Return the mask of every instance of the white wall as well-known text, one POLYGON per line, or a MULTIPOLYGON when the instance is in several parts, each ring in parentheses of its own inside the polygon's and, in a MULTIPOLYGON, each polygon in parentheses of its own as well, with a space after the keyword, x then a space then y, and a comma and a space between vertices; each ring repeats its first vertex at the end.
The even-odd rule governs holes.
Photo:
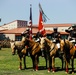
POLYGON ((5 34, 5 37, 10 39, 11 40, 15 40, 15 34, 5 34))
MULTIPOLYGON (((58 27, 58 31, 61 32, 66 32, 64 31, 70 27, 58 27)), ((53 32, 53 27, 47 27, 44 29, 48 30, 52 30, 53 32)))

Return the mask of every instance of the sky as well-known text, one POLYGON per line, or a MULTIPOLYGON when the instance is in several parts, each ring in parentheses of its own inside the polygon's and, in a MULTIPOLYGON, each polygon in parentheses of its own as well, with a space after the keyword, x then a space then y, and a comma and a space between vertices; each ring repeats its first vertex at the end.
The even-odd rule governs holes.
POLYGON ((15 20, 24 20, 29 21, 30 11, 30 4, 32 4, 32 18, 34 26, 35 24, 37 25, 39 21, 39 3, 40 3, 44 12, 50 20, 47 19, 46 23, 44 24, 60 24, 64 23, 62 24, 67 23, 76 23, 76 0, 0 0, 0 16, 1 20, 0 25, 1 25, 11 22, 15 20))

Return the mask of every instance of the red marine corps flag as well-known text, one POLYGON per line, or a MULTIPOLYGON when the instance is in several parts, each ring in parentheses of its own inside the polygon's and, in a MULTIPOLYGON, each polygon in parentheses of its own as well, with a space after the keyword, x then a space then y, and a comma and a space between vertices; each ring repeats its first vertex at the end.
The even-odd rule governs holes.
POLYGON ((47 21, 46 17, 47 18, 48 18, 44 13, 42 9, 40 3, 39 5, 39 27, 38 25, 39 33, 40 31, 43 36, 47 33, 46 32, 45 29, 43 25, 43 23, 47 21))
POLYGON ((32 5, 30 3, 30 19, 29 23, 30 35, 30 39, 32 39, 32 5))

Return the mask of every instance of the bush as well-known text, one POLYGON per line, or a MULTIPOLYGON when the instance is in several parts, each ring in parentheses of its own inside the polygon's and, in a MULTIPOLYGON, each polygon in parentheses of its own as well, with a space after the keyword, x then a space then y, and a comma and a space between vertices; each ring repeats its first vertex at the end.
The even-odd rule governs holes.
POLYGON ((4 41, 0 41, 1 47, 4 48, 10 48, 10 40, 2 40, 4 41))

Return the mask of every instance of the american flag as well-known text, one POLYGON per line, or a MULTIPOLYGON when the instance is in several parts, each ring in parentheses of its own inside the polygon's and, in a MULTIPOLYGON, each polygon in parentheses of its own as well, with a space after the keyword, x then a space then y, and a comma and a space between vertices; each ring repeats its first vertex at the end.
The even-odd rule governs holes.
POLYGON ((30 3, 30 19, 29 23, 30 35, 30 39, 32 39, 32 5, 30 3))

